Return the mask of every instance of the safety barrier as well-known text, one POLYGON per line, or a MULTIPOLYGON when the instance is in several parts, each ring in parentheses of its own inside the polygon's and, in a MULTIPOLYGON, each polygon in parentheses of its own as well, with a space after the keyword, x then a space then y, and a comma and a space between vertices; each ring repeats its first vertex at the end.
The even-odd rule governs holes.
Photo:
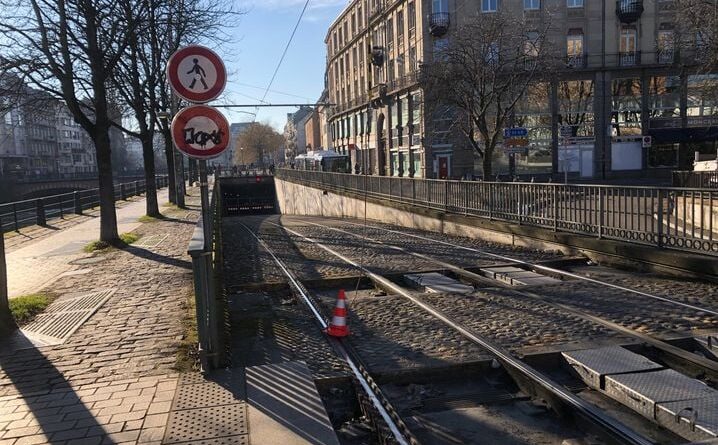
POLYGON ((217 181, 212 192, 210 206, 210 218, 206 221, 202 216, 198 222, 188 248, 188 252, 192 259, 193 277, 195 297, 199 355, 201 366, 204 372, 218 368, 226 363, 225 337, 224 333, 226 308, 226 300, 223 292, 222 275, 221 205, 221 197, 219 181, 217 181))
POLYGON ((477 217, 545 228, 560 232, 567 232, 707 254, 718 255, 718 190, 635 186, 516 183, 456 181, 361 175, 282 169, 277 172, 276 178, 336 192, 351 192, 363 196, 461 215, 477 217))
POLYGON ((718 171, 672 171, 672 183, 673 187, 707 188, 712 189, 718 189, 718 171))
MULTIPOLYGON (((47 219, 57 217, 62 218, 66 215, 73 214, 81 214, 85 210, 100 205, 99 188, 86 190, 0 204, 0 233, 10 230, 19 231, 20 228, 35 224, 40 225, 46 225, 47 219)), ((146 192, 146 185, 144 180, 115 184, 114 191, 115 199, 124 200, 132 196, 137 196, 146 192)), ((168 186, 168 176, 156 176, 156 188, 159 189, 168 186)))

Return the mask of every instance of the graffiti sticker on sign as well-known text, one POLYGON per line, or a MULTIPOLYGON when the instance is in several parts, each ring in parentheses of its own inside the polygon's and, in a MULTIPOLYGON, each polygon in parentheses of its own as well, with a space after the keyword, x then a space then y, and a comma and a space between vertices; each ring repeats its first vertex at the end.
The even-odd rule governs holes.
POLYGON ((178 149, 190 157, 198 159, 209 159, 219 156, 228 146, 230 137, 229 124, 226 118, 215 108, 201 105, 184 108, 174 118, 172 124, 172 137, 178 149))

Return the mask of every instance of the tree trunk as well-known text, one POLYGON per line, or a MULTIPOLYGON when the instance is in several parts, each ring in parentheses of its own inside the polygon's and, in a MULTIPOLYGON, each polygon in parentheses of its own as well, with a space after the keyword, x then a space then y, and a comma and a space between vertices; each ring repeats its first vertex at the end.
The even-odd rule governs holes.
POLYGON ((111 151, 109 132, 109 126, 103 126, 97 125, 95 129, 94 141, 96 152, 99 180, 100 222, 100 240, 108 243, 115 244, 119 241, 117 226, 117 220, 115 208, 114 183, 112 174, 111 151))
POLYGON ((0 338, 4 337, 16 329, 15 323, 10 312, 8 299, 7 274, 4 245, 4 234, 0 229, 0 338))
POLYGON ((167 165, 168 183, 169 195, 169 202, 175 204, 177 203, 176 190, 174 158, 174 149, 169 128, 163 128, 162 130, 165 147, 165 151, 164 149, 167 165))
POLYGON ((146 188, 146 215, 152 217, 157 217, 161 216, 158 205, 155 175, 154 150, 152 134, 148 133, 143 135, 141 139, 143 151, 144 164, 146 188))
POLYGON ((492 171, 492 154, 493 150, 489 150, 486 146, 482 160, 482 169, 483 177, 484 181, 491 181, 492 171))

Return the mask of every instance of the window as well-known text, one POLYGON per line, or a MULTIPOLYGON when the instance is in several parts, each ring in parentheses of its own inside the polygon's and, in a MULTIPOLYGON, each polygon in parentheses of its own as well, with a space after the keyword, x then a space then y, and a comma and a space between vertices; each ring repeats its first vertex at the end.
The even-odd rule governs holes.
POLYGON ((435 13, 448 12, 448 0, 433 0, 432 3, 432 12, 435 13))
POLYGON ((363 26, 363 15, 362 13, 363 11, 361 6, 358 6, 357 12, 358 22, 358 27, 361 29, 363 26))
POLYGON ((567 7, 570 8, 583 8, 584 6, 584 1, 582 0, 567 0, 567 7))
POLYGON ((407 21, 408 21, 409 37, 410 38, 414 37, 415 33, 416 23, 416 11, 415 4, 413 1, 408 4, 407 21))
POLYGON ((570 67, 584 67, 584 58, 583 60, 584 50, 583 46, 584 42, 584 36, 582 30, 570 30, 567 36, 567 65, 570 67))
POLYGON ((387 47, 390 51, 393 47, 394 38, 393 31, 393 19, 391 18, 386 21, 386 24, 387 47))
POLYGON ((499 60, 499 47, 498 42, 492 42, 486 47, 485 62, 488 64, 494 65, 498 64, 499 60))
POLYGON ((356 21, 356 15, 353 13, 351 16, 351 24, 352 36, 356 35, 357 30, 356 21))
POLYGON ((446 52, 449 46, 449 42, 448 38, 441 38, 434 40, 433 48, 434 60, 446 60, 446 52))
POLYGON ((540 0, 524 0, 524 9, 527 10, 536 10, 540 9, 540 0))
POLYGON ((657 39, 657 51, 658 63, 665 64, 673 63, 674 59, 674 31, 671 29, 663 29, 658 32, 657 39))
POLYGON ((396 22, 397 30, 397 37, 398 45, 399 47, 403 47, 404 41, 404 18, 403 11, 399 11, 397 14, 397 24, 396 22))
POLYGON ((498 0, 482 0, 482 4, 481 2, 482 7, 481 11, 485 13, 490 12, 496 12, 498 9, 498 0))
POLYGON ((524 48, 524 52, 526 56, 531 57, 538 57, 539 53, 540 46, 539 39, 539 33, 535 31, 529 31, 526 36, 526 40, 524 48))
POLYGON ((418 68, 418 63, 417 59, 416 48, 412 46, 409 50, 409 65, 408 69, 411 71, 416 71, 418 68))

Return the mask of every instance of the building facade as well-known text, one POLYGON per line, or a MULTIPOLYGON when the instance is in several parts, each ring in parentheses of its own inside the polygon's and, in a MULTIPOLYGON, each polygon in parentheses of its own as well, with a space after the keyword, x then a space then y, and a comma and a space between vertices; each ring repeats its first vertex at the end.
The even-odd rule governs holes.
MULTIPOLYGON (((371 174, 440 178, 458 178, 477 173, 480 162, 467 144, 444 138, 441 117, 426 116, 419 76, 421 64, 430 62, 452 43, 452 34, 460 31, 462 22, 505 11, 521 15, 527 22, 551 19, 548 36, 560 69, 537 79, 530 98, 517 105, 513 125, 528 129, 529 146, 525 153, 515 154, 515 174, 548 175, 567 173, 582 178, 665 175, 672 169, 690 169, 695 152, 715 154, 718 149, 718 104, 703 92, 718 82, 718 75, 696 73, 692 68, 700 56, 700 37, 696 37, 693 49, 677 45, 676 0, 603 0, 599 2, 581 0, 353 0, 330 27, 326 36, 327 56, 326 79, 329 102, 336 104, 327 111, 328 136, 336 150, 351 155, 353 164, 371 174)), ((508 173, 510 155, 498 148, 493 158, 495 173, 508 173)))

